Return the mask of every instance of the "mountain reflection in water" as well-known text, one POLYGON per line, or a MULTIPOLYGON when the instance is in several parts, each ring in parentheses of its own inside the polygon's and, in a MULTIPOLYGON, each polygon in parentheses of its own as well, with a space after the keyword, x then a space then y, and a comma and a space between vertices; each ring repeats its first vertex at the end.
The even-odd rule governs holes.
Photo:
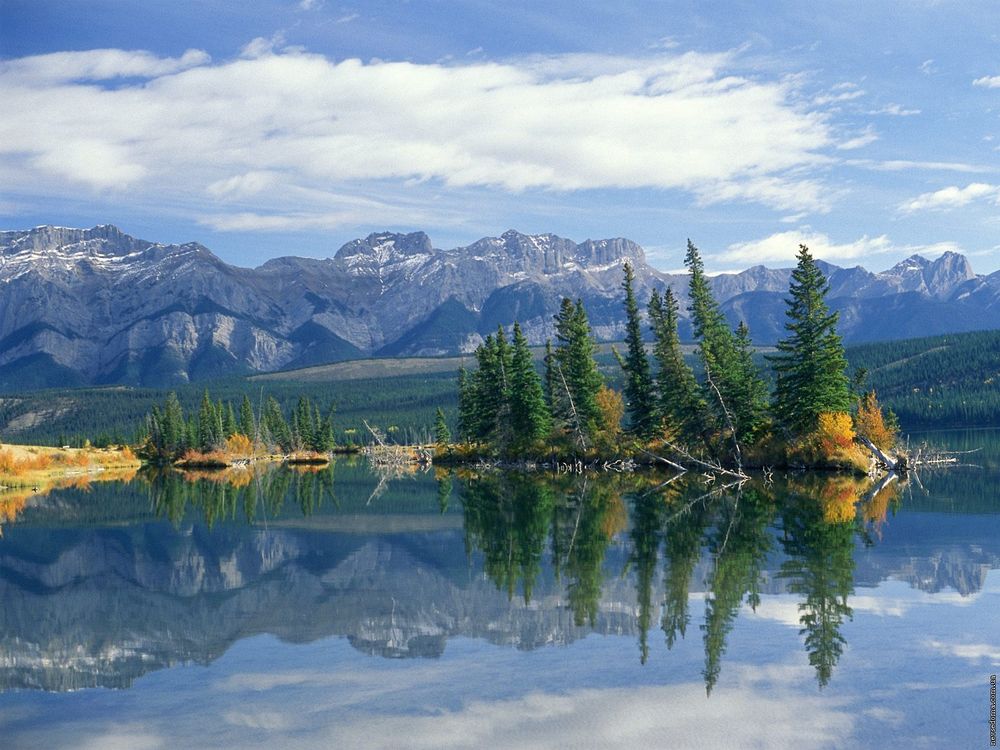
MULTIPOLYGON (((958 512, 941 515, 911 486, 893 482, 873 496, 869 483, 852 478, 803 476, 717 488, 694 479, 638 474, 531 476, 519 474, 429 472, 380 478, 360 462, 340 461, 319 470, 274 469, 224 473, 144 473, 134 480, 55 490, 46 496, 3 503, 4 536, 0 541, 0 688, 57 691, 93 686, 126 688, 142 674, 182 662, 210 663, 240 639, 264 632, 298 644, 338 634, 364 653, 386 657, 437 657, 452 636, 465 636, 525 650, 570 643, 591 633, 630 635, 638 644, 637 661, 645 663, 653 648, 671 649, 682 640, 700 636, 704 653, 702 676, 709 694, 719 681, 730 634, 742 611, 756 611, 764 594, 795 596, 801 641, 820 687, 830 682, 846 645, 843 625, 851 619, 854 588, 897 577, 926 592, 955 588, 962 597, 976 592, 999 559, 996 517, 958 512), (690 602, 704 597, 704 617, 693 623, 690 602)), ((943 480, 953 490, 958 474, 943 480)))

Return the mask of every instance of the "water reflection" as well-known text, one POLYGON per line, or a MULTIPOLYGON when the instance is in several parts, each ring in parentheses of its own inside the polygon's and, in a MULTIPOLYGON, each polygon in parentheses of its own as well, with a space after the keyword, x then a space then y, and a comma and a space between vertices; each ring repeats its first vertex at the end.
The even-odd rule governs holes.
POLYGON ((853 478, 802 476, 715 489, 696 479, 665 482, 665 477, 636 475, 570 476, 429 473, 389 477, 370 474, 363 464, 341 463, 317 469, 145 474, 130 482, 60 490, 43 503, 1 505, 7 533, 0 543, 1 687, 57 690, 97 685, 125 687, 141 674, 183 661, 210 662, 239 639, 264 631, 296 643, 340 634, 361 652, 393 657, 439 657, 450 637, 461 635, 526 649, 570 642, 594 632, 632 635, 643 665, 657 647, 668 651, 697 632, 704 655, 701 676, 710 695, 723 673, 729 639, 743 612, 756 612, 765 595, 794 594, 801 641, 820 687, 829 684, 844 651, 859 563, 867 585, 895 575, 933 592, 954 580, 968 594, 998 562, 997 545, 972 516, 954 515, 964 546, 948 545, 947 583, 927 579, 920 566, 942 558, 938 538, 918 529, 897 540, 889 533, 893 513, 909 508, 913 487, 894 482, 879 488, 853 478))
POLYGON ((193 471, 155 470, 143 474, 143 481, 147 483, 151 506, 158 517, 170 520, 175 526, 180 524, 191 510, 199 514, 209 530, 219 521, 244 521, 249 524, 282 514, 286 501, 294 504, 305 518, 326 504, 338 507, 334 489, 334 464, 321 466, 305 465, 276 469, 244 467, 220 471, 204 470, 193 471))

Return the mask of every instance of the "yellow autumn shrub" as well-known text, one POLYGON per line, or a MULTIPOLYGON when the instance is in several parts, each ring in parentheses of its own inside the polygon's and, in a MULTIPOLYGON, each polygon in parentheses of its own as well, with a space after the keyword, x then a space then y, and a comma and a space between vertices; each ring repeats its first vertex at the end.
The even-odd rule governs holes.
POLYGON ((858 409, 854 422, 856 433, 867 438, 882 450, 887 451, 893 447, 896 441, 896 431, 887 425, 882 408, 877 399, 876 393, 873 389, 867 393, 859 400, 858 409))

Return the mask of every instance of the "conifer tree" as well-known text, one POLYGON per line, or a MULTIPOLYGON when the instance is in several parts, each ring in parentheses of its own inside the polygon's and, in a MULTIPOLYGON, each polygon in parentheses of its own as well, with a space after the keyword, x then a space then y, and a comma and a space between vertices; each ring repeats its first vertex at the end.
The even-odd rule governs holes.
POLYGON ((770 358, 776 375, 776 384, 773 409, 778 421, 793 434, 803 434, 815 429, 820 412, 848 411, 851 404, 849 379, 846 374, 847 363, 842 342, 836 330, 839 313, 829 311, 825 299, 829 284, 805 245, 800 245, 797 266, 792 274, 786 311, 788 336, 777 344, 779 354, 770 358))
POLYGON ((554 353, 551 340, 547 338, 545 346, 545 353, 543 359, 543 365, 544 371, 542 383, 543 393, 550 415, 555 419, 557 398, 558 392, 554 353))
POLYGON ((274 397, 268 397, 261 420, 271 440, 283 450, 287 451, 293 449, 293 441, 291 431, 282 412, 280 405, 274 397))
POLYGON ((732 417, 736 441, 752 441, 765 422, 766 403, 756 398, 763 390, 760 377, 751 360, 747 361, 736 336, 728 327, 721 311, 712 294, 698 249, 689 240, 685 262, 690 274, 690 309, 695 337, 699 339, 699 351, 706 375, 705 398, 715 414, 718 425, 725 426, 732 417))
POLYGON ((252 441, 256 438, 256 429, 252 404, 248 396, 244 393, 240 408, 238 431, 252 441))
POLYGON ((468 372, 465 367, 461 366, 458 372, 458 394, 459 400, 458 431, 460 439, 467 442, 475 439, 477 422, 476 413, 476 396, 473 377, 468 372))
POLYGON ((216 426, 220 422, 216 408, 210 398, 207 388, 203 394, 198 416, 198 438, 197 443, 198 449, 204 452, 210 451, 218 444, 221 428, 216 426))
POLYGON ((650 366, 642 340, 641 325, 638 306, 633 289, 635 275, 631 264, 627 261, 624 265, 624 278, 622 286, 625 293, 626 335, 627 355, 622 363, 625 374, 624 392, 629 420, 629 431, 642 438, 649 439, 655 433, 658 421, 650 366))
POLYGON ((545 401, 541 381, 535 368, 529 347, 518 322, 514 322, 513 335, 514 333, 511 361, 510 388, 510 421, 515 449, 523 449, 546 436, 551 428, 551 418, 545 401))
POLYGON ((565 415, 564 420, 576 434, 577 440, 583 442, 593 434, 599 426, 601 415, 597 403, 597 394, 603 382, 594 357, 596 346, 582 301, 578 299, 575 304, 565 297, 555 321, 557 337, 559 344, 554 354, 558 389, 560 393, 560 402, 564 396, 567 403, 561 405, 565 415))
POLYGON ((446 445, 451 441, 451 436, 443 410, 439 406, 436 410, 434 427, 435 441, 438 445, 446 445))
POLYGON ((496 334, 488 336, 483 344, 475 351, 479 367, 473 376, 473 398, 476 427, 474 436, 478 439, 490 442, 504 451, 510 442, 509 377, 512 365, 511 350, 501 326, 496 334))
POLYGON ((313 450, 323 453, 331 451, 335 448, 336 442, 334 428, 334 422, 335 406, 331 404, 325 417, 321 417, 318 406, 314 413, 316 428, 314 437, 313 450))
POLYGON ((227 439, 237 432, 238 428, 234 410, 231 402, 227 402, 226 404, 223 422, 223 437, 227 439))
POLYGON ((167 397, 164 406, 161 423, 161 430, 164 452, 169 455, 177 455, 191 445, 188 441, 187 428, 183 409, 175 392, 170 392, 167 397))
POLYGON ((314 442, 315 434, 314 416, 310 401, 304 396, 300 396, 293 412, 291 430, 294 443, 297 448, 310 448, 314 442))
POLYGON ((746 438, 751 440, 758 435, 767 422, 768 404, 768 390, 753 360, 753 347, 748 326, 741 320, 736 331, 736 352, 735 371, 736 379, 733 386, 736 397, 734 407, 736 417, 746 438))
POLYGON ((648 307, 650 323, 654 337, 654 357, 657 363, 656 384, 658 417, 671 429, 678 430, 684 438, 690 440, 699 436, 703 428, 706 405, 700 396, 694 374, 684 359, 680 344, 678 329, 678 305, 672 291, 668 286, 662 299, 656 289, 652 292, 648 307))

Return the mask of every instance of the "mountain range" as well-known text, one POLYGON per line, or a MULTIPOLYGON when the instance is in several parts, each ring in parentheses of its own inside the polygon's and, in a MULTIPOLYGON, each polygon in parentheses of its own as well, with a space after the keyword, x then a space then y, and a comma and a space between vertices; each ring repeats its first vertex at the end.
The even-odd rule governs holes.
MULTIPOLYGON (((278 257, 252 270, 227 264, 201 244, 165 245, 131 237, 110 224, 87 229, 46 226, 0 234, 0 389, 113 383, 165 386, 226 374, 273 371, 370 356, 440 355, 473 350, 486 334, 519 319, 530 341, 538 344, 553 335, 552 319, 563 296, 583 299, 598 339, 620 339, 624 330, 620 266, 627 260, 634 264, 638 297, 645 300, 652 289, 674 288, 685 316, 687 277, 653 269, 640 245, 623 238, 574 242, 551 234, 527 235, 512 231, 449 250, 435 249, 426 233, 377 233, 344 244, 331 258, 278 257)), ((820 263, 830 282, 829 303, 840 312, 840 330, 846 342, 872 341, 1000 327, 1000 272, 977 276, 964 256, 949 252, 932 261, 916 255, 881 273, 820 263)), ((782 334, 790 268, 772 269, 757 265, 743 272, 713 276, 710 283, 730 322, 746 321, 757 344, 773 344, 782 334)), ((680 326, 683 339, 691 335, 686 318, 680 326)))

